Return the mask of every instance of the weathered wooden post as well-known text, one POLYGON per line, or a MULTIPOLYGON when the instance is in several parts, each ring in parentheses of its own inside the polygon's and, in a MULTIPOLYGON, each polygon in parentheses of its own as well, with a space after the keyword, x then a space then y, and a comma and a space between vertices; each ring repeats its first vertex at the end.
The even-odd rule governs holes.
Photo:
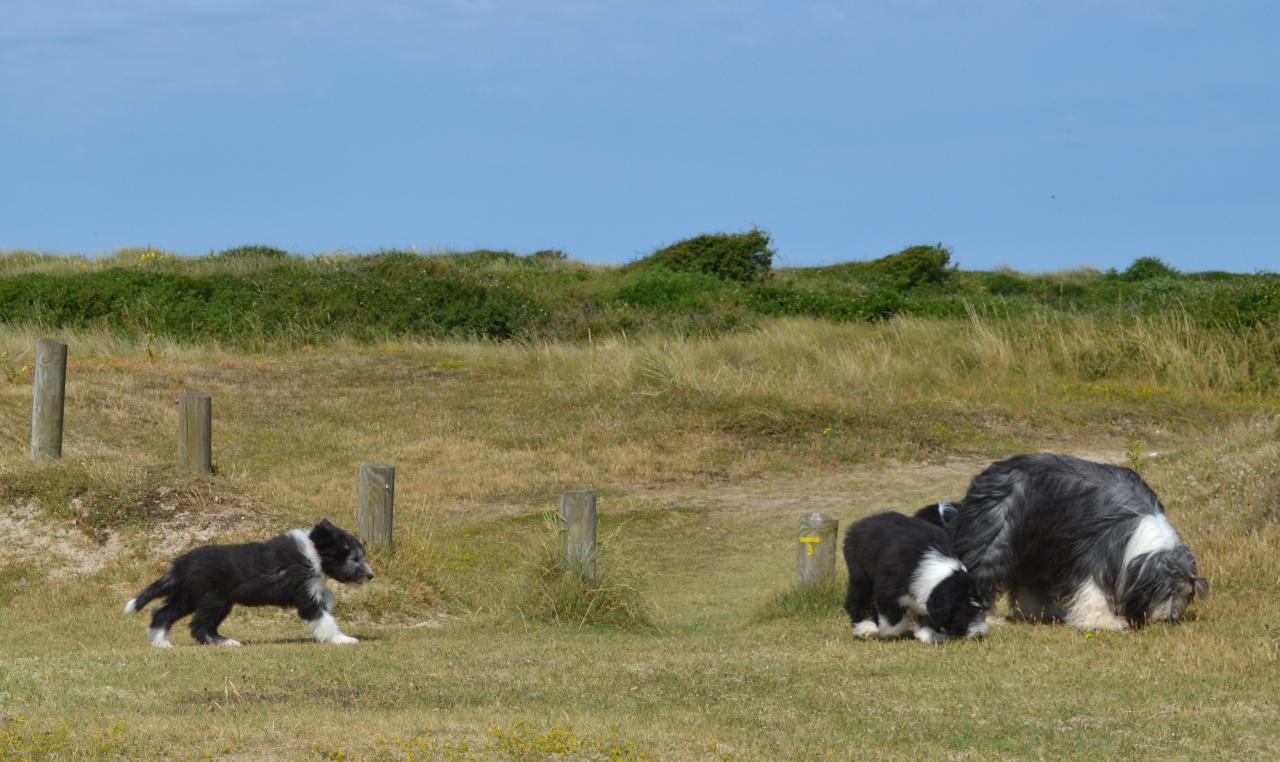
POLYGON ((212 473, 211 449, 211 396, 208 392, 192 391, 185 391, 178 401, 178 428, 177 457, 179 468, 191 474, 208 475, 212 473))
POLYGON ((797 562, 797 588, 812 587, 821 583, 835 573, 835 566, 837 543, 838 519, 818 512, 811 512, 801 516, 797 562))
POLYGON ((589 491, 572 491, 563 493, 560 500, 559 521, 559 529, 562 547, 571 572, 577 570, 588 580, 594 579, 596 572, 596 495, 589 491))
POLYGON ((391 546, 393 542, 393 524, 395 481, 395 466, 391 464, 363 463, 359 468, 357 532, 363 541, 370 544, 391 546))
POLYGON ((31 454, 34 461, 43 458, 60 458, 62 449, 62 437, 63 433, 67 344, 58 339, 40 339, 37 344, 36 352, 32 422, 31 454))

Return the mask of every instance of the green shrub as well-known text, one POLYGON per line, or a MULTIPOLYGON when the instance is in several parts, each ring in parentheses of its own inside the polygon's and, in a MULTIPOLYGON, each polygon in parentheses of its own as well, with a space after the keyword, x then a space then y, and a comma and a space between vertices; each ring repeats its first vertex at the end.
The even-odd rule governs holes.
POLYGON ((558 249, 546 249, 537 251, 529 255, 529 259, 539 262, 562 262, 568 259, 567 255, 562 251, 558 249))
POLYGON ((984 286, 989 294, 1001 296, 1011 296, 1026 293, 1030 287, 1026 280, 1005 272, 993 272, 984 276, 984 286))
POLYGON ((658 267, 624 273, 614 297, 627 305, 663 310, 681 310, 702 309, 708 307, 725 288, 725 283, 711 276, 692 272, 677 272, 658 267))
POLYGON ((282 260, 288 258, 288 252, 271 246, 254 244, 237 246, 223 250, 217 256, 223 259, 273 259, 282 260))
POLYGON ((1120 279, 1128 281, 1142 281, 1157 278, 1174 278, 1180 275, 1178 271, 1156 257, 1139 257, 1126 270, 1119 274, 1120 279))
POLYGON ((1138 299, 1145 301, 1161 301, 1182 296, 1187 293, 1187 286, 1180 280, 1172 277, 1158 276, 1144 281, 1137 292, 1138 299))
POLYGON ((800 316, 819 317, 839 321, 851 321, 864 319, 865 315, 857 298, 845 295, 799 288, 790 285, 769 283, 753 287, 746 294, 746 306, 753 311, 766 316, 800 316))
POLYGON ((394 252, 361 259, 353 269, 326 270, 301 264, 259 270, 248 276, 217 271, 199 276, 118 268, 60 276, 29 274, 0 278, 0 321, 78 328, 105 328, 129 336, 148 332, 183 340, 217 340, 245 346, 275 340, 311 342, 338 335, 377 341, 390 336, 509 338, 536 329, 535 316, 542 313, 529 292, 507 285, 489 286, 414 254, 394 252))
POLYGON ((1247 330, 1265 324, 1280 326, 1280 276, 1262 275, 1243 282, 1220 286, 1188 300, 1187 309, 1200 323, 1233 331, 1247 330))
POLYGON ((951 255, 950 251, 938 243, 937 245, 915 245, 873 261, 870 268, 886 276, 894 287, 901 291, 909 290, 925 284, 941 284, 946 282, 950 276, 953 268, 948 267, 951 255))
POLYGON ((747 283, 759 281, 769 274, 774 253, 769 247, 771 240, 769 234, 757 228, 743 233, 728 233, 706 234, 683 240, 656 251, 646 257, 631 264, 628 268, 659 267, 678 272, 698 272, 727 281, 747 283))
POLYGON ((791 285, 770 283, 756 286, 746 292, 745 306, 759 314, 769 316, 803 316, 827 319, 840 322, 884 320, 903 310, 904 302, 899 293, 886 289, 877 289, 858 296, 799 288, 791 285))
POLYGON ((868 293, 860 299, 859 309, 864 319, 873 322, 888 319, 902 311, 905 305, 905 301, 897 292, 886 289, 880 289, 868 293))

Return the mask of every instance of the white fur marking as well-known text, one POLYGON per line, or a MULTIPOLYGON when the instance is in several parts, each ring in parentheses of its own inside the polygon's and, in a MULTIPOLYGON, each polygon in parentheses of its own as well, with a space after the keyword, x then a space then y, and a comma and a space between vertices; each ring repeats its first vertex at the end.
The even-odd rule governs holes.
POLYGON ((986 636, 989 630, 989 625, 984 617, 972 622, 969 626, 966 633, 966 638, 978 638, 986 636))
POLYGON ((948 641, 948 637, 944 634, 936 631, 928 627, 917 627, 914 632, 915 637, 923 643, 938 644, 948 641))
POLYGON ((319 618, 312 620, 306 620, 306 624, 318 642, 336 644, 349 644, 358 643, 357 639, 346 635, 341 632, 335 618, 325 611, 319 618))
POLYGON ((137 611, 136 598, 130 598, 126 603, 123 610, 125 614, 129 614, 133 613, 137 611))
POLYGON ((902 619, 896 624, 892 624, 883 615, 878 618, 878 635, 882 638, 895 638, 900 636, 907 630, 910 625, 910 616, 904 615, 902 619))
POLYGON ((936 586, 955 572, 965 570, 964 565, 956 558, 944 555, 936 550, 930 549, 923 556, 912 577, 909 588, 910 595, 919 606, 918 613, 925 613, 928 599, 936 586))
POLYGON ((1130 562, 1138 556, 1155 552, 1171 550, 1182 544, 1180 538, 1165 514, 1147 514, 1138 523, 1126 544, 1121 568, 1127 569, 1130 562))
POLYGON ((861 638, 868 638, 878 634, 878 628, 875 622, 869 619, 854 624, 852 630, 854 636, 861 638))
POLYGON ((229 646, 234 647, 243 645, 239 641, 229 638, 225 638, 218 642, 218 645, 225 646, 229 646))
POLYGON ((923 601, 918 601, 909 595, 903 595, 898 598, 899 605, 917 615, 923 615, 927 613, 923 601))
POLYGON ((321 560, 306 530, 302 529, 294 529, 289 532, 312 568, 313 576, 308 582, 308 589, 312 597, 326 610, 331 609, 336 598, 326 585, 321 560))
POLYGON ((1127 627, 1126 620, 1116 615, 1100 586, 1090 577, 1073 592, 1067 602, 1066 624, 1074 628, 1084 630, 1121 630, 1127 627))
POLYGON ((148 628, 147 632, 150 643, 156 647, 169 648, 174 646, 167 638, 168 630, 164 628, 148 628))

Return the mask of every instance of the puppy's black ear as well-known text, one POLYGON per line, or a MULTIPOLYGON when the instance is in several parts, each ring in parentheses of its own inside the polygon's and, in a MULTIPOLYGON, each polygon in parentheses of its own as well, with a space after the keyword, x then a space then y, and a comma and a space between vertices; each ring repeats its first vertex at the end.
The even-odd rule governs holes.
POLYGON ((312 539, 319 537, 331 537, 335 527, 331 524, 326 517, 314 526, 310 533, 312 539))

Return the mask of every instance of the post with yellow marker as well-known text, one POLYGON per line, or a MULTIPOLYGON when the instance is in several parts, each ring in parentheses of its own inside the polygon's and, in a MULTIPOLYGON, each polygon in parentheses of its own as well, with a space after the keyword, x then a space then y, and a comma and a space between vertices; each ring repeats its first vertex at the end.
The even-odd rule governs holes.
POLYGON ((797 550, 797 588, 813 587, 821 584, 835 573, 835 566, 837 546, 838 520, 831 516, 818 512, 811 512, 801 515, 800 520, 799 544, 797 550))

